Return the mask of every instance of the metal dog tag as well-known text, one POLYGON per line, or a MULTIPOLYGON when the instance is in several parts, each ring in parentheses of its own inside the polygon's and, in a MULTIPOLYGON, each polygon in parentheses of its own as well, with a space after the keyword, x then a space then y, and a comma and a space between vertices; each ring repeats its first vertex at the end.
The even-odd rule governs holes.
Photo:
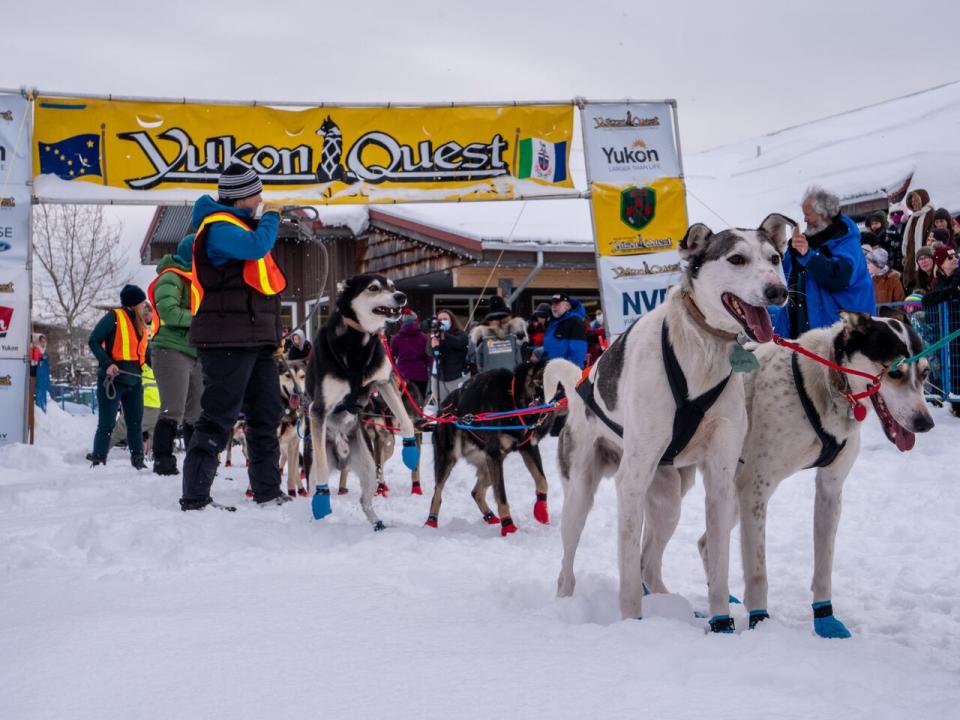
POLYGON ((751 352, 742 347, 739 343, 735 343, 730 355, 729 360, 733 372, 742 373, 752 372, 759 367, 759 363, 755 355, 751 352))

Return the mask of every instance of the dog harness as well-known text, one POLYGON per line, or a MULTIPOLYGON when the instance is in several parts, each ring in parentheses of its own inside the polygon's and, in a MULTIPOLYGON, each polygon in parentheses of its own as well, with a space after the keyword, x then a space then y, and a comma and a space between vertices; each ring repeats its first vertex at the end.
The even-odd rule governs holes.
POLYGON ((814 468, 826 467, 833 463, 846 444, 846 440, 840 442, 832 435, 826 431, 810 397, 806 390, 805 385, 799 366, 798 355, 794 352, 791 359, 792 371, 795 384, 802 406, 810 424, 820 441, 822 447, 819 455, 815 462, 806 468, 814 468))
MULTIPOLYGON (((664 366, 676 406, 673 425, 673 434, 669 445, 658 463, 662 465, 672 465, 675 459, 686 447, 692 439, 705 415, 721 395, 730 378, 730 373, 718 384, 696 398, 689 399, 686 379, 670 342, 667 324, 664 320, 661 335, 661 341, 664 366)), ((615 422, 604 413, 595 400, 593 382, 586 378, 577 387, 577 391, 588 407, 619 437, 623 438, 623 427, 615 422)))

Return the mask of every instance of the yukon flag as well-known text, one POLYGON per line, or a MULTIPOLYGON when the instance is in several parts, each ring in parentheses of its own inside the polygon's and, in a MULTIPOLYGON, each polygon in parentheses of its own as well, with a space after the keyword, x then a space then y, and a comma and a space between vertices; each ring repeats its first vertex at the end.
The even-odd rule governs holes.
POLYGON ((557 183, 567 179, 566 165, 566 158, 567 142, 551 143, 538 138, 525 138, 520 141, 517 177, 520 179, 531 178, 551 183, 557 183))

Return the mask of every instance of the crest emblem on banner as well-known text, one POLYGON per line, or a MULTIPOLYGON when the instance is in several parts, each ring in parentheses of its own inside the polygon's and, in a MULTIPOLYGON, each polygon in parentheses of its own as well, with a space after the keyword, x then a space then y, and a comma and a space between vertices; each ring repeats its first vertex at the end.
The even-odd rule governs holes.
POLYGON ((656 206, 656 194, 654 189, 650 187, 629 187, 621 192, 621 220, 628 226, 635 230, 641 230, 649 224, 655 216, 656 206))

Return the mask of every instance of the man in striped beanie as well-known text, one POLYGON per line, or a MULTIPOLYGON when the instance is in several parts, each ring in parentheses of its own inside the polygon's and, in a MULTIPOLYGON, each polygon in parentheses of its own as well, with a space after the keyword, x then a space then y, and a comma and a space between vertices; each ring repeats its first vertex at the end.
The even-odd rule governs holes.
POLYGON ((183 492, 180 502, 182 510, 198 510, 213 505, 210 492, 218 464, 218 455, 225 447, 240 411, 246 419, 250 485, 256 502, 261 505, 277 505, 289 500, 280 485, 277 430, 282 414, 277 364, 273 356, 281 340, 280 299, 287 282, 270 253, 277 239, 281 209, 267 204, 259 221, 253 214, 261 202, 262 182, 254 170, 235 162, 225 169, 218 182, 218 201, 205 194, 194 205, 192 220, 196 233, 193 248, 193 284, 200 297, 189 330, 189 344, 197 349, 205 386, 201 398, 201 409, 183 465, 183 492))

